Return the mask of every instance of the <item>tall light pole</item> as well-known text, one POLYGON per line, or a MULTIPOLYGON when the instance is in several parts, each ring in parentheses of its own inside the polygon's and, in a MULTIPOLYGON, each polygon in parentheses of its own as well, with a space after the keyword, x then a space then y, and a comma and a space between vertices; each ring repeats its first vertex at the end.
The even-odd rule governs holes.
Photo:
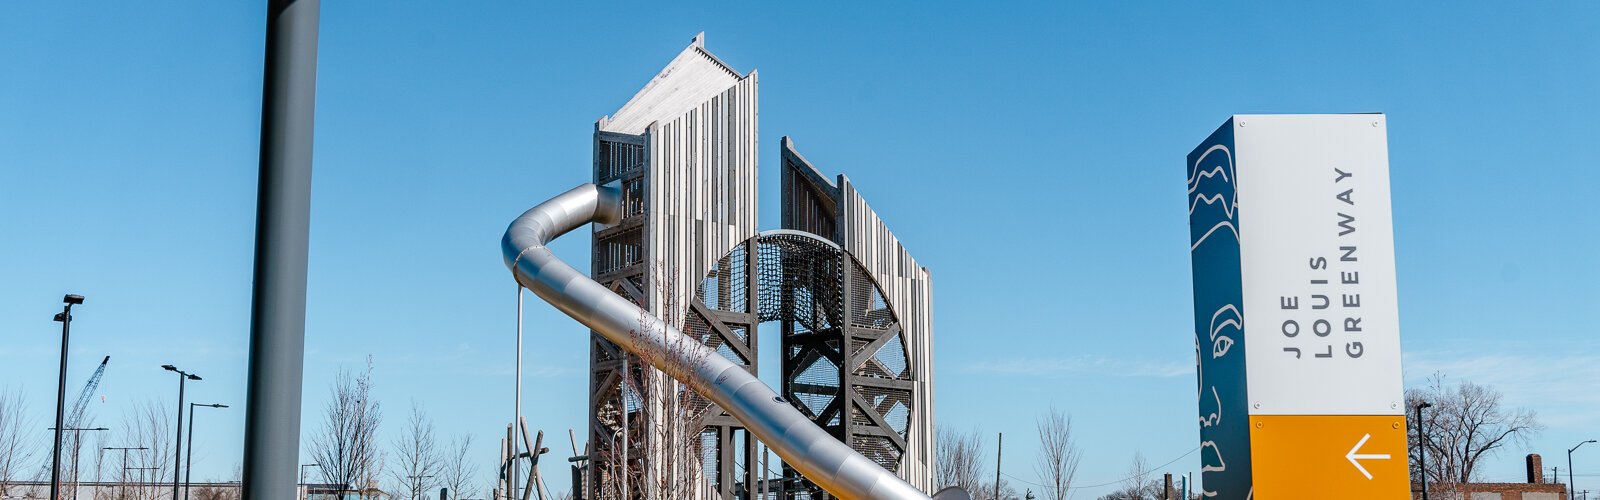
POLYGON ((1421 477, 1422 493, 1422 500, 1428 500, 1427 473, 1425 457, 1427 439, 1425 432, 1425 421, 1422 415, 1422 410, 1433 406, 1429 403, 1424 401, 1419 403, 1416 407, 1417 421, 1419 437, 1418 443, 1419 455, 1419 476, 1421 477))
POLYGON ((1568 484, 1568 493, 1569 499, 1576 491, 1573 479, 1574 475, 1573 472, 1572 453, 1585 444, 1597 442, 1592 439, 1579 443, 1567 451, 1569 483, 1568 484))
MULTIPOLYGON (((300 475, 299 486, 305 487, 306 492, 303 498, 309 496, 309 488, 306 483, 305 474, 305 469, 308 467, 320 467, 320 464, 316 463, 309 464, 300 464, 300 475)), ((300 488, 296 487, 298 491, 300 488)))
POLYGON ((179 386, 177 424, 175 431, 174 456, 174 472, 172 496, 174 500, 179 498, 180 475, 182 463, 183 425, 184 393, 186 381, 191 380, 202 380, 199 376, 181 370, 172 365, 161 365, 165 370, 178 373, 180 382, 179 386))
POLYGON ((52 455, 50 500, 58 500, 60 491, 60 459, 64 422, 64 403, 66 387, 66 374, 68 362, 68 352, 70 333, 71 311, 72 305, 83 304, 84 296, 75 294, 68 294, 63 297, 64 306, 63 311, 54 315, 54 321, 62 323, 62 345, 60 353, 60 363, 58 381, 58 394, 55 421, 55 429, 52 455))
POLYGON ((122 498, 127 498, 126 492, 127 474, 128 467, 127 464, 127 452, 135 450, 146 450, 149 448, 143 447, 102 447, 102 451, 109 450, 113 450, 122 451, 122 473, 120 482, 123 490, 119 496, 122 498))
MULTIPOLYGON (((74 448, 72 454, 72 470, 71 479, 74 486, 72 490, 71 498, 76 499, 78 487, 76 486, 79 482, 79 452, 81 448, 81 431, 108 431, 108 428, 100 427, 96 428, 67 428, 61 430, 68 431, 73 431, 73 438, 74 448)), ((57 428, 52 428, 49 430, 54 430, 57 428)))
MULTIPOLYGON (((514 414, 512 422, 513 431, 510 440, 510 466, 508 467, 509 489, 515 491, 518 480, 519 465, 516 450, 520 449, 518 438, 520 434, 522 385, 523 323, 523 288, 519 281, 517 285, 517 311, 516 344, 514 414)), ((624 366, 624 373, 632 373, 627 371, 628 367, 624 366)), ((627 413, 625 407, 623 413, 627 413)))
POLYGON ((188 499, 192 475, 192 453, 194 424, 194 410, 196 406, 215 408, 227 408, 227 405, 219 404, 209 404, 189 403, 189 430, 187 440, 188 441, 185 453, 185 463, 184 468, 185 472, 184 483, 184 500, 188 499))

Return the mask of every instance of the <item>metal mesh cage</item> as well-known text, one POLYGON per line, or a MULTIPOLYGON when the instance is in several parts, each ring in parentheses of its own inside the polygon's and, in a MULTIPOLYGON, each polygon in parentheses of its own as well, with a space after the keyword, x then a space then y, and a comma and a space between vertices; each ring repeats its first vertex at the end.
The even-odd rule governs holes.
POLYGON ((727 344, 726 340, 721 335, 717 335, 709 324, 708 319, 703 317, 698 313, 692 311, 687 314, 683 332, 702 344, 708 346, 727 359, 738 364, 749 364, 749 360, 744 359, 740 354, 727 344))
POLYGON ((645 183, 643 176, 639 176, 622 181, 621 188, 624 210, 624 217, 631 217, 643 215, 646 208, 646 194, 644 189, 645 183))
POLYGON ((850 285, 852 290, 851 309, 852 325, 859 327, 885 329, 896 320, 890 310, 882 292, 877 285, 860 266, 852 262, 850 269, 850 285))
MULTIPOLYGON (((733 250, 713 265, 695 289, 697 300, 711 313, 686 307, 683 332, 734 362, 749 365, 755 360, 744 359, 730 342, 752 347, 755 324, 776 322, 784 325, 784 396, 825 429, 888 470, 898 470, 904 449, 884 431, 907 438, 913 408, 911 390, 883 387, 859 377, 902 380, 911 378, 907 347, 890 304, 872 276, 837 245, 810 234, 788 231, 765 233, 733 250), (846 355, 867 357, 853 359, 855 369, 845 374, 843 365, 846 355), (718 311, 752 314, 747 320, 734 320, 718 311), (866 408, 850 402, 858 396, 866 408), (754 260, 746 253, 755 250, 754 260)), ((731 444, 722 442, 713 434, 706 434, 705 449, 708 478, 719 468, 740 469, 739 463, 714 464, 716 449, 731 444)), ((785 466, 786 481, 801 487, 788 490, 789 498, 828 497, 785 466)))
POLYGON ((719 448, 720 444, 718 433, 715 429, 707 429, 701 431, 699 435, 700 447, 701 472, 708 482, 713 492, 720 487, 719 482, 720 478, 718 472, 721 468, 719 448))
POLYGON ((740 243, 728 254, 718 261, 703 280, 697 293, 705 305, 714 309, 733 312, 748 312, 746 272, 747 263, 746 252, 747 245, 740 243))
POLYGON ((758 245, 758 305, 759 321, 794 321, 807 331, 815 332, 830 329, 841 323, 843 315, 839 285, 842 271, 841 254, 838 249, 814 238, 791 234, 761 235, 758 245))
MULTIPOLYGON (((902 438, 906 437, 909 421, 909 408, 912 394, 908 390, 873 387, 857 387, 856 389, 872 407, 885 421, 895 433, 900 434, 902 438)), ((863 419, 860 423, 871 425, 871 419, 857 412, 856 416, 863 419)))
POLYGON ((852 437, 850 445, 856 450, 888 470, 897 470, 902 452, 889 438, 881 436, 868 436, 858 435, 852 437))
POLYGON ((646 160, 645 147, 641 144, 636 144, 606 140, 599 140, 598 177, 603 180, 614 179, 634 172, 643 167, 646 160))
POLYGON ((872 362, 865 365, 860 373, 899 379, 907 376, 909 368, 905 349, 901 336, 897 335, 890 339, 873 354, 872 362))
POLYGON ((801 402, 810 417, 817 418, 838 397, 840 381, 838 366, 826 358, 818 358, 800 371, 794 378, 794 385, 789 396, 801 402))
POLYGON ((643 263, 642 239, 643 232, 641 227, 634 227, 605 237, 596 243, 595 252, 595 275, 603 275, 627 267, 643 263))

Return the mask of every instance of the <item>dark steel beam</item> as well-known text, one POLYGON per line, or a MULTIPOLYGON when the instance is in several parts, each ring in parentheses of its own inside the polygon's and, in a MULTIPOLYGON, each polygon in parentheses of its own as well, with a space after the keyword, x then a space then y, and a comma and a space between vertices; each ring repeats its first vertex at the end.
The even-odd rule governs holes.
POLYGON ((242 494, 243 500, 278 500, 296 497, 302 389, 314 115, 320 0, 269 0, 267 11, 256 236, 242 494))

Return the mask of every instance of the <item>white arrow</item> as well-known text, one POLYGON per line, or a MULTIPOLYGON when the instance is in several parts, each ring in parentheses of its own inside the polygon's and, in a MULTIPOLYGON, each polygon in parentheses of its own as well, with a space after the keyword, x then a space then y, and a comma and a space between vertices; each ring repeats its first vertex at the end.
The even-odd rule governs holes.
POLYGON ((1363 445, 1371 438, 1370 434, 1365 434, 1346 455, 1345 458, 1370 481, 1374 477, 1357 460, 1363 460, 1378 459, 1387 460, 1391 459, 1391 454, 1359 454, 1358 452, 1363 445))

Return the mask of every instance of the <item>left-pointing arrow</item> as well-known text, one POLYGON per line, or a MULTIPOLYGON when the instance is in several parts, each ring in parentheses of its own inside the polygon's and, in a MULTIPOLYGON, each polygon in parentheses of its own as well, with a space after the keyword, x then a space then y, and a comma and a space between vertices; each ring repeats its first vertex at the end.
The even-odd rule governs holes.
POLYGON ((1369 480, 1373 479, 1372 474, 1358 461, 1376 459, 1387 460, 1391 459, 1391 454, 1362 454, 1358 453, 1361 447, 1371 438, 1371 434, 1365 434, 1346 455, 1345 458, 1359 471, 1369 480))

